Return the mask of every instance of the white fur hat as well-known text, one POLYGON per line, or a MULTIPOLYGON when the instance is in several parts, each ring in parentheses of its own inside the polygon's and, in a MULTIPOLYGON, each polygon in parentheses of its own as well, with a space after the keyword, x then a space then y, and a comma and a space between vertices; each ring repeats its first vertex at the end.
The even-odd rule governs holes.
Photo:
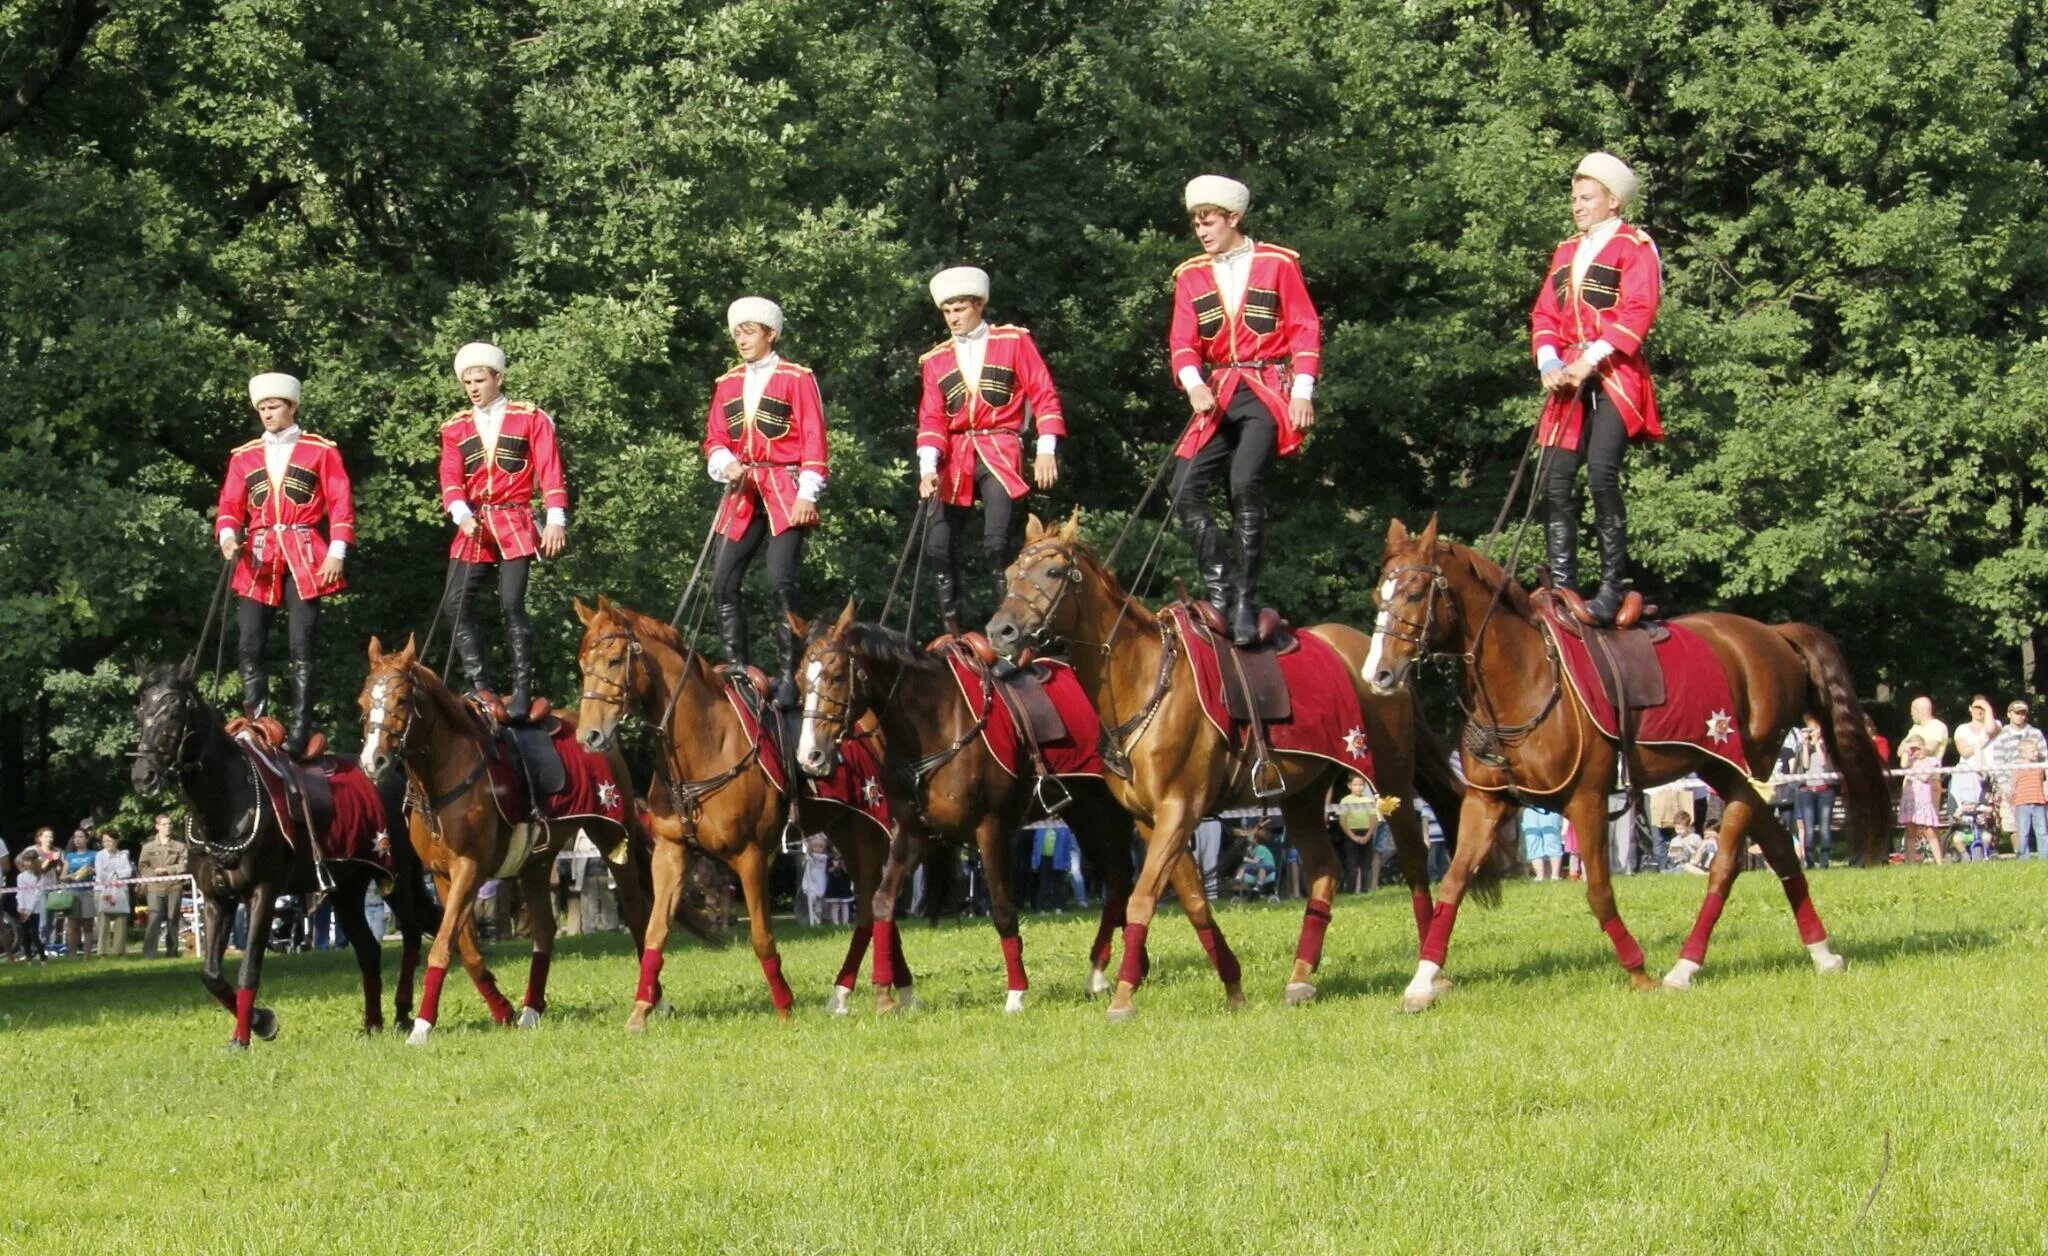
POLYGON ((290 401, 296 406, 301 401, 301 381, 296 377, 282 373, 265 373, 252 376, 248 382, 248 392, 252 407, 267 399, 282 399, 290 401))
POLYGON ((929 290, 935 305, 943 306, 947 301, 963 298, 975 298, 986 301, 990 294, 990 278, 985 271, 977 267, 962 266, 942 270, 929 281, 929 290))
POLYGON ((727 310, 728 331, 736 330, 743 323, 756 323, 780 334, 784 325, 784 316, 781 307, 771 300, 756 296, 746 296, 733 301, 727 310))
POLYGON ((1189 211, 1201 205, 1213 205, 1229 212, 1242 213, 1248 210, 1251 198, 1249 188, 1241 182, 1221 175, 1206 174, 1198 176, 1187 183, 1184 196, 1185 206, 1189 211))
POLYGON ((1596 151, 1584 157, 1575 170, 1574 179, 1589 178, 1602 184, 1625 207, 1634 200, 1638 187, 1637 177, 1629 165, 1617 157, 1604 151, 1596 151))
POLYGON ((474 367, 485 367, 501 375, 505 373, 507 362, 506 355, 502 349, 487 342, 472 342, 463 346, 455 356, 454 369, 458 379, 468 370, 474 367))

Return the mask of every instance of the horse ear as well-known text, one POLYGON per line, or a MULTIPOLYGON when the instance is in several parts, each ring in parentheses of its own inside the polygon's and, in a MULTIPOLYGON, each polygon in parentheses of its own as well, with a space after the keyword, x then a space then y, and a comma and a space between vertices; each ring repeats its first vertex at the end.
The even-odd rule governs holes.
POLYGON ((416 634, 409 633, 406 644, 399 654, 400 659, 407 663, 413 662, 417 655, 417 643, 416 634))
MULTIPOLYGON (((595 612, 578 598, 573 600, 573 608, 581 624, 588 626, 595 612)), ((602 596, 600 600, 600 607, 603 601, 602 596)))
POLYGON ((855 621, 856 611, 856 604, 853 598, 849 597, 845 607, 838 618, 834 628, 835 635, 844 634, 852 625, 855 621))
POLYGON ((368 657, 373 666, 380 663, 384 657, 384 652, 379 635, 373 635, 368 646, 368 657))
POLYGON ((796 641, 801 642, 806 641, 810 634, 810 621, 801 615, 793 609, 786 609, 785 614, 796 641))
POLYGON ((1060 540, 1064 543, 1071 543, 1077 540, 1079 536, 1081 516, 1078 506, 1060 530, 1060 540))
POLYGON ((1421 544, 1425 550, 1433 550, 1438 540, 1439 517, 1433 513, 1420 538, 1421 544))
POLYGON ((1026 545, 1035 542, 1045 535, 1046 529, 1042 521, 1035 513, 1031 513, 1028 518, 1025 536, 1026 545))
POLYGON ((615 609, 614 605, 610 602, 608 595, 600 594, 597 605, 597 610, 608 613, 612 613, 615 609))
POLYGON ((1390 520, 1387 535, 1387 544, 1390 548, 1403 544, 1408 541, 1410 534, 1404 522, 1400 518, 1396 517, 1390 520))

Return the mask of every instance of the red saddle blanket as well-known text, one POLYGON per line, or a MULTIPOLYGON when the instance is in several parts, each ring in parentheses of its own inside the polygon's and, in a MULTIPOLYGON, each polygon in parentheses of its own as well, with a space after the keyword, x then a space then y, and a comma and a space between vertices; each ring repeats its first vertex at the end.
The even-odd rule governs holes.
MULTIPOLYGON (((1644 744, 1687 745, 1726 761, 1748 776, 1750 771, 1739 727, 1731 686, 1718 656, 1704 639, 1678 621, 1664 621, 1669 637, 1653 646, 1666 685, 1664 703, 1640 711, 1635 740, 1644 744)), ((1546 613, 1544 626, 1556 642, 1572 692, 1605 736, 1619 740, 1619 727, 1615 707, 1605 692, 1586 640, 1557 626, 1546 613)))
MULTIPOLYGON (((1361 706, 1348 664, 1330 644, 1308 629, 1297 632, 1299 648, 1277 657, 1290 696, 1291 718, 1264 723, 1269 744, 1274 751, 1318 756, 1374 780, 1372 752, 1367 740, 1361 706)), ((1247 728, 1235 726, 1226 709, 1222 669, 1226 664, 1208 631, 1193 621, 1185 608, 1176 604, 1163 613, 1186 650, 1195 674, 1200 701, 1210 724, 1235 743, 1249 735, 1247 728)))
MULTIPOLYGON (((1040 744, 1048 769, 1057 776, 1103 776, 1104 768, 1100 755, 1100 719, 1070 665, 1046 659, 1033 665, 1043 678, 1043 688, 1065 726, 1065 736, 1040 744)), ((990 714, 982 729, 983 743, 1001 766, 1015 778, 1034 772, 1016 714, 996 696, 1000 709, 990 714)), ((957 649, 945 653, 961 693, 975 719, 987 712, 989 700, 978 664, 957 649)))
MULTIPOLYGON (((806 778, 806 797, 854 810, 887 832, 893 832, 892 814, 881 779, 881 762, 866 738, 856 737, 841 741, 837 765, 829 778, 806 778)), ((776 789, 786 795, 788 790, 783 758, 779 750, 779 738, 772 725, 764 726, 739 688, 740 682, 728 682, 727 698, 751 743, 759 747, 761 766, 776 789)))
POLYGON ((324 760, 320 769, 293 763, 243 742, 244 753, 251 757, 264 788, 265 802, 277 816, 288 841, 301 845, 310 821, 315 847, 321 860, 365 862, 387 872, 392 870, 391 842, 398 833, 399 817, 388 815, 384 798, 353 757, 335 756, 324 760), (284 777, 287 772, 295 779, 289 785, 284 777))
POLYGON ((601 817, 624 825, 628 817, 628 802, 606 755, 589 751, 578 742, 575 721, 558 717, 548 734, 564 766, 565 787, 561 792, 542 796, 537 808, 531 805, 518 760, 508 750, 493 743, 490 773, 499 808, 508 821, 523 822, 536 812, 549 821, 577 817, 601 817))

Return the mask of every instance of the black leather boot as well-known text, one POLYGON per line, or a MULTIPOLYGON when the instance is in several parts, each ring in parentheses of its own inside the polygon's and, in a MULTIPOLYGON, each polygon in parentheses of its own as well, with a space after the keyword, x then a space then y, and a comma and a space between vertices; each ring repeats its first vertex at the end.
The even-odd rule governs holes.
POLYGON ((1612 627, 1629 590, 1626 511, 1619 493, 1594 493, 1595 529, 1600 548, 1600 585, 1596 595, 1587 602, 1587 610, 1603 625, 1612 627))
POLYGON ((495 690, 489 672, 478 626, 473 617, 465 615, 456 620, 452 635, 456 654, 473 692, 487 693, 495 690))
POLYGON ((1578 520, 1575 511, 1553 508, 1548 513, 1544 526, 1546 550, 1546 574, 1549 587, 1557 591, 1577 591, 1578 569, 1578 520))
POLYGON ((1262 500, 1237 503, 1233 513, 1233 527, 1238 559, 1237 599, 1232 610, 1231 630, 1234 644, 1241 648, 1256 645, 1259 639, 1258 620, 1260 609, 1258 590, 1262 568, 1266 516, 1262 500))
POLYGON ((258 719, 266 713, 268 693, 268 673, 262 664, 244 661, 240 666, 243 692, 243 715, 249 719, 258 719))
POLYGON ((1180 510, 1180 520, 1194 554, 1199 574, 1204 586, 1203 594, 1221 615, 1228 615, 1235 598, 1225 557, 1224 541, 1206 501, 1183 500, 1180 510))
POLYGON ((508 719, 516 722, 528 720, 532 702, 531 694, 533 666, 532 635, 530 625, 514 621, 507 624, 507 645, 510 658, 512 686, 506 701, 508 719))
POLYGON ((742 674, 749 664, 747 620, 743 604, 736 602, 719 603, 716 608, 719 635, 727 656, 729 671, 742 674))
POLYGON ((790 622, 790 616, 794 609, 793 599, 788 593, 777 593, 776 598, 779 613, 772 632, 780 654, 780 673, 776 681, 774 698, 776 706, 786 711, 795 709, 800 703, 795 678, 799 664, 802 643, 798 641, 790 622))
POLYGON ((292 758, 303 758, 313 731, 314 721, 314 690, 315 664, 309 660, 293 660, 294 698, 292 727, 283 747, 292 758))
POLYGON ((958 573, 952 569, 950 563, 942 563, 934 572, 934 588, 942 617, 945 633, 956 637, 961 634, 964 618, 964 611, 961 581, 958 573))

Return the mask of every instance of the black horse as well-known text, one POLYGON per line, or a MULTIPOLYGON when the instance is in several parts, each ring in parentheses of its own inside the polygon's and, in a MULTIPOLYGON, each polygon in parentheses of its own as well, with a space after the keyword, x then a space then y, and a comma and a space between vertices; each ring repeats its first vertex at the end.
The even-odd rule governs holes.
MULTIPOLYGON (((189 667, 164 667, 145 679, 138 708, 140 735, 132 782, 140 793, 155 794, 175 785, 187 805, 189 866, 204 905, 202 984, 237 1019, 230 1049, 247 1049, 251 1034, 269 1041, 279 1032, 276 1014, 254 1003, 272 927, 273 905, 280 894, 308 897, 322 888, 311 849, 293 843, 283 829, 253 753, 228 734, 220 716, 203 698, 189 667), (231 987, 221 972, 237 903, 248 908, 246 945, 237 986, 231 987)), ((404 777, 378 784, 393 865, 388 901, 404 938, 400 982, 394 1003, 399 1028, 411 1027, 412 989, 422 936, 439 930, 440 910, 426 895, 418 857, 403 832, 404 777)), ((364 910, 368 887, 386 874, 372 864, 350 860, 327 862, 328 895, 360 966, 365 1000, 364 1029, 371 1033, 383 1028, 381 946, 370 934, 364 910)))

